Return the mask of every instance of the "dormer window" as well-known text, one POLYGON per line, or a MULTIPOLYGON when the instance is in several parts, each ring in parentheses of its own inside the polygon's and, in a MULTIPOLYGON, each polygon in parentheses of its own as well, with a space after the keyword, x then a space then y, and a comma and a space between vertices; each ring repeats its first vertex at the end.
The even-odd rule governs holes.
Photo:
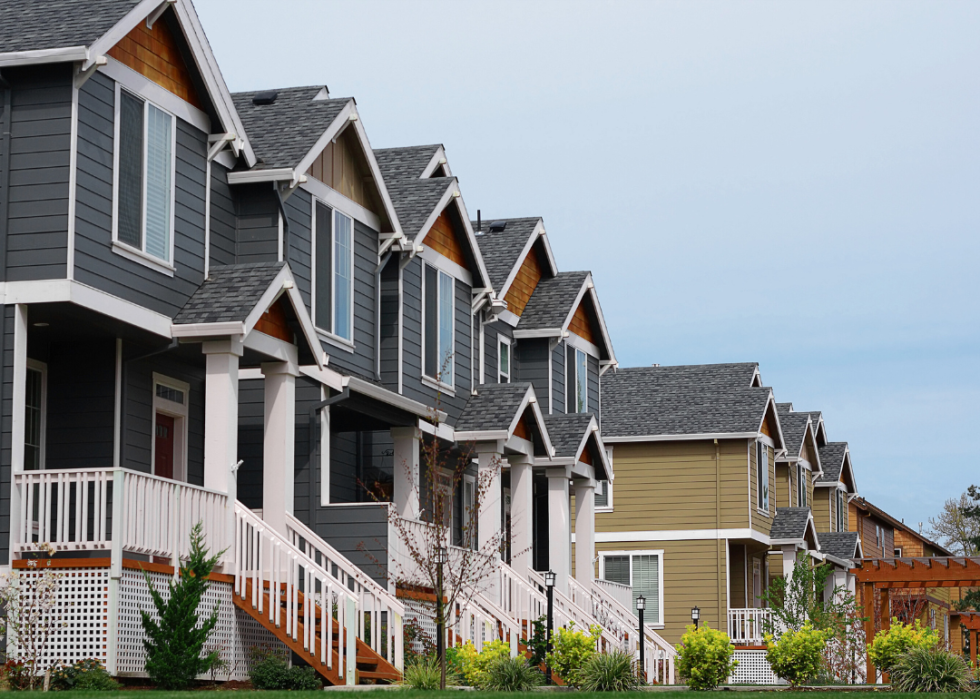
POLYGON ((115 148, 115 195, 114 242, 124 251, 162 262, 169 267, 173 258, 175 139, 175 121, 174 116, 143 99, 117 86, 117 102, 115 148))

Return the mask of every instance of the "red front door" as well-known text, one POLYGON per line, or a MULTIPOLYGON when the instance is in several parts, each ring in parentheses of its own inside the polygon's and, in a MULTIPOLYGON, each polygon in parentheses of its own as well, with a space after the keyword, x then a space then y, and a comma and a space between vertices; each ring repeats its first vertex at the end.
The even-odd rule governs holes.
POLYGON ((174 450, 174 418, 157 412, 155 423, 155 440, 154 475, 166 478, 173 478, 174 450))

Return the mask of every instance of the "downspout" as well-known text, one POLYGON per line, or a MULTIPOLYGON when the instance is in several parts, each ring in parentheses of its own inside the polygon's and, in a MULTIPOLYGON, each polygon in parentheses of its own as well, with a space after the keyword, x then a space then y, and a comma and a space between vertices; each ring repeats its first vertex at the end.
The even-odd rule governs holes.
POLYGON ((289 262, 289 248, 290 232, 289 219, 285 207, 283 198, 277 182, 273 182, 272 185, 275 192, 283 228, 283 260, 288 266, 289 262))
MULTIPOLYGON (((721 558, 721 545, 722 541, 720 537, 716 537, 716 571, 718 603, 718 621, 719 627, 723 624, 727 625, 727 609, 722 609, 722 581, 721 558)), ((715 453, 716 477, 716 496, 715 500, 716 518, 716 530, 721 531, 721 498, 720 493, 721 487, 720 446, 717 438, 714 439, 715 453)), ((726 577, 727 580, 727 571, 725 571, 726 577)))
MULTIPOLYGON (((319 459, 320 452, 318 447, 317 434, 317 415, 322 409, 350 398, 350 389, 346 385, 341 392, 329 398, 312 405, 309 410, 309 445, 308 452, 310 456, 309 481, 309 487, 311 495, 311 502, 313 502, 313 494, 316 492, 314 487, 315 485, 314 465, 319 459)), ((312 514, 314 507, 312 504, 310 510, 312 514)), ((319 496, 314 500, 319 503, 319 496)))

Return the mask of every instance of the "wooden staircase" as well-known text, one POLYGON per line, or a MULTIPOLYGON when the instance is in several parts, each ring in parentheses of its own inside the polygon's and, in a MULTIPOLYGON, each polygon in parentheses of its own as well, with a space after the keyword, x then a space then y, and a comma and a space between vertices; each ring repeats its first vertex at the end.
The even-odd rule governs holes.
MULTIPOLYGON (((312 603, 312 609, 306 609, 307 601, 303 593, 297 591, 297 612, 294 632, 288 631, 283 623, 276 625, 269 617, 269 586, 264 584, 261 591, 261 610, 253 604, 252 580, 245 582, 245 595, 234 595, 234 604, 247 613, 319 673, 326 683, 332 685, 392 683, 401 680, 401 673, 383 657, 360 639, 356 638, 355 670, 353 682, 343 676, 346 667, 339 643, 349 641, 336 619, 329 617, 329 663, 321 662, 324 639, 321 632, 323 628, 322 610, 320 604, 312 603), (303 620, 311 620, 314 632, 311 647, 304 647, 305 630, 303 620)), ((276 602, 283 618, 291 610, 286 599, 287 589, 281 585, 276 602)))

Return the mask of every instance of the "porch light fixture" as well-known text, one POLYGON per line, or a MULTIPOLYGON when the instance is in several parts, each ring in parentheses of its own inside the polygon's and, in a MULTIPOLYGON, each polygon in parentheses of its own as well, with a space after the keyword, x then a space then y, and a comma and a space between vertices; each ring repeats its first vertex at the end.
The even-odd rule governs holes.
POLYGON ((549 570, 544 574, 545 582, 546 586, 550 588, 554 587, 556 580, 556 574, 553 570, 549 570))
POLYGON ((695 606, 691 611, 691 618, 695 625, 696 629, 699 628, 700 612, 699 607, 695 606))
POLYGON ((440 546, 436 548, 434 558, 434 562, 439 565, 443 565, 448 563, 449 558, 448 554, 448 550, 445 546, 440 546))
POLYGON ((646 601, 644 596, 640 595, 636 601, 636 606, 637 610, 641 612, 645 610, 645 601, 646 601))

